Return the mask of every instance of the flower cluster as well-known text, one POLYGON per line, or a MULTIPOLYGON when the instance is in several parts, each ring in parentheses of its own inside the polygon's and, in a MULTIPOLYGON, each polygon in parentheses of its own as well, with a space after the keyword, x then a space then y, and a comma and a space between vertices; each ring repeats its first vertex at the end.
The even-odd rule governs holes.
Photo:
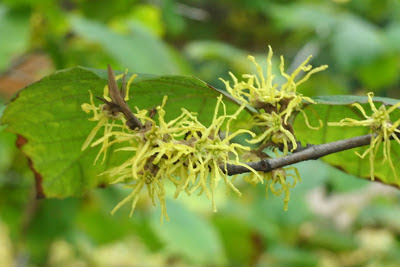
POLYGON ((387 160, 395 177, 397 178, 396 170, 391 157, 391 139, 393 139, 400 144, 400 140, 399 136, 400 132, 399 128, 400 124, 400 119, 393 123, 390 118, 390 113, 394 111, 395 109, 400 107, 400 103, 395 104, 388 109, 383 104, 378 108, 374 105, 373 98, 374 95, 371 91, 368 95, 368 102, 370 106, 372 113, 369 117, 364 109, 358 102, 351 105, 357 108, 365 118, 365 120, 357 120, 350 118, 343 119, 339 122, 331 122, 327 124, 330 126, 362 126, 369 127, 372 134, 371 138, 370 147, 362 154, 356 153, 359 157, 363 158, 369 153, 370 169, 370 176, 371 180, 374 180, 374 161, 381 145, 383 142, 383 153, 384 161, 387 160))
MULTIPOLYGON (((327 69, 327 64, 313 69, 308 63, 312 57, 310 55, 291 75, 287 74, 284 69, 284 60, 281 55, 281 62, 279 67, 281 75, 286 79, 286 83, 280 85, 274 82, 275 75, 272 74, 272 58, 273 52, 269 45, 269 53, 267 59, 267 67, 266 76, 264 76, 264 72, 262 68, 255 60, 254 56, 248 56, 248 59, 256 65, 258 76, 254 74, 246 74, 242 75, 242 82, 231 73, 229 73, 233 80, 233 86, 231 86, 229 81, 221 79, 224 83, 228 92, 232 95, 232 97, 259 110, 259 113, 254 115, 252 126, 258 126, 266 129, 263 133, 249 141, 249 143, 257 143, 271 141, 276 144, 284 146, 284 154, 288 153, 290 143, 292 152, 297 148, 297 143, 289 119, 293 113, 301 112, 304 114, 306 125, 312 129, 317 129, 309 124, 306 114, 302 110, 304 101, 311 104, 315 102, 311 99, 301 94, 297 93, 297 87, 307 81, 311 75, 318 72, 327 69), (305 73, 305 76, 297 81, 295 81, 301 72, 305 73)), ((320 120, 320 127, 323 125, 320 120)))
POLYGON ((92 131, 84 145, 83 150, 92 142, 92 146, 102 145, 99 154, 104 153, 111 145, 123 142, 124 146, 116 151, 132 151, 134 155, 120 165, 103 173, 117 178, 112 183, 123 183, 132 188, 132 192, 114 208, 113 213, 126 203, 132 202, 131 216, 134 210, 142 189, 146 187, 150 198, 155 206, 155 196, 159 199, 164 217, 168 218, 165 203, 166 191, 164 187, 165 180, 170 180, 176 187, 175 198, 183 191, 189 195, 195 192, 204 193, 212 200, 213 211, 216 211, 214 194, 216 186, 221 179, 225 182, 226 186, 231 189, 239 195, 241 194, 232 183, 226 173, 226 164, 233 164, 245 166, 262 180, 261 176, 249 167, 239 161, 239 151, 250 149, 237 143, 231 143, 232 139, 240 133, 252 133, 244 129, 231 133, 229 129, 230 124, 244 108, 244 104, 232 115, 227 115, 225 107, 221 96, 219 96, 211 124, 207 127, 198 121, 196 114, 183 109, 181 115, 175 119, 168 122, 164 120, 165 112, 164 107, 168 97, 164 97, 163 104, 157 107, 158 119, 157 121, 144 110, 136 109, 136 116, 142 123, 144 127, 135 131, 130 130, 125 124, 117 123, 117 119, 123 122, 119 117, 109 117, 106 110, 95 107, 91 98, 91 104, 85 104, 81 107, 86 111, 92 111, 96 114, 91 120, 99 120, 98 124, 92 131), (105 129, 103 136, 93 142, 94 137, 103 125, 105 129), (225 125, 225 138, 220 137, 221 125, 225 125), (221 108, 223 114, 219 115, 221 108), (112 128, 118 129, 113 131, 112 128))
MULTIPOLYGON (((311 129, 318 129, 323 126, 321 120, 319 127, 312 127, 309 123, 308 118, 303 110, 304 103, 312 104, 316 103, 311 98, 303 96, 297 92, 297 87, 307 81, 312 74, 325 70, 328 65, 324 65, 313 69, 308 63, 312 57, 310 56, 290 75, 285 72, 284 67, 284 57, 280 57, 281 62, 279 68, 281 76, 287 80, 282 84, 274 83, 275 75, 272 74, 272 60, 273 52, 269 45, 269 52, 266 60, 267 64, 266 76, 261 66, 257 63, 254 57, 249 55, 248 58, 256 67, 258 75, 254 74, 244 74, 241 81, 230 72, 233 82, 232 87, 229 81, 222 80, 231 96, 237 100, 256 109, 258 112, 254 114, 252 120, 249 124, 249 127, 257 126, 264 131, 260 134, 247 141, 252 144, 262 143, 259 151, 251 156, 258 155, 255 160, 258 160, 269 157, 260 151, 267 146, 275 146, 283 148, 283 155, 287 155, 289 151, 294 151, 297 147, 297 142, 290 120, 291 116, 299 112, 303 113, 305 120, 305 124, 311 129), (305 74, 303 78, 297 79, 301 72, 305 74)), ((301 180, 298 170, 294 167, 276 169, 270 172, 261 174, 266 183, 266 195, 269 188, 273 194, 278 195, 285 193, 284 205, 284 209, 287 210, 290 193, 288 189, 294 187, 297 182, 301 180), (293 183, 287 182, 288 178, 293 178, 293 183), (291 170, 295 173, 293 174, 286 172, 291 170), (276 188, 277 183, 281 186, 276 188)), ((245 177, 245 181, 254 184, 260 182, 251 174, 245 177)), ((275 157, 279 157, 277 152, 275 157)))
MULTIPOLYGON (((245 167, 251 173, 244 178, 250 183, 268 182, 266 188, 276 195, 285 194, 284 202, 286 211, 289 198, 289 191, 301 178, 296 168, 281 168, 268 173, 257 172, 244 163, 249 160, 241 156, 245 152, 252 153, 249 147, 232 141, 239 134, 248 133, 252 138, 248 143, 271 143, 282 148, 285 156, 291 147, 292 151, 298 147, 290 121, 291 115, 302 111, 303 102, 314 103, 311 99, 297 93, 297 87, 308 79, 312 74, 327 68, 323 66, 314 69, 308 64, 310 57, 305 61, 290 75, 284 72, 284 60, 281 56, 280 73, 288 81, 280 85, 273 83, 272 66, 272 50, 270 49, 267 60, 268 68, 265 78, 261 67, 251 55, 249 59, 256 65, 258 74, 245 74, 241 82, 231 73, 234 83, 232 88, 228 81, 223 81, 231 95, 243 103, 233 115, 227 115, 225 105, 222 100, 222 95, 218 98, 210 126, 206 126, 197 119, 197 114, 181 109, 181 115, 170 121, 165 120, 165 108, 167 97, 164 97, 162 104, 152 111, 137 109, 134 115, 127 104, 129 87, 136 75, 132 75, 125 87, 125 74, 115 77, 110 66, 108 71, 109 81, 104 90, 103 98, 97 97, 105 103, 96 107, 90 92, 90 103, 82 104, 82 109, 87 113, 93 113, 92 121, 97 121, 97 125, 92 130, 83 145, 82 150, 91 147, 101 146, 94 162, 103 154, 103 162, 106 157, 107 151, 113 144, 118 144, 116 151, 127 151, 131 153, 129 158, 119 165, 103 173, 113 178, 113 183, 123 183, 133 191, 113 209, 112 214, 126 203, 131 202, 131 216, 134 211, 141 192, 145 187, 154 205, 159 201, 161 206, 162 215, 168 219, 165 200, 166 196, 165 182, 170 181, 175 187, 175 199, 183 192, 189 195, 195 193, 204 194, 212 201, 212 209, 216 212, 215 191, 218 184, 222 179, 228 189, 242 195, 232 182, 236 177, 229 178, 227 165, 231 164, 245 167), (247 105, 250 105, 259 110, 253 117, 248 129, 256 126, 266 131, 258 136, 249 130, 241 129, 231 132, 231 123, 247 105), (116 80, 123 78, 122 89, 117 88, 116 80), (295 81, 300 72, 306 73, 302 79, 295 81), (102 133, 101 138, 95 139, 98 132, 102 133), (293 182, 288 182, 289 178, 293 178, 293 182), (294 174, 287 173, 293 170, 294 174)), ((306 116, 306 125, 310 127, 306 116)))

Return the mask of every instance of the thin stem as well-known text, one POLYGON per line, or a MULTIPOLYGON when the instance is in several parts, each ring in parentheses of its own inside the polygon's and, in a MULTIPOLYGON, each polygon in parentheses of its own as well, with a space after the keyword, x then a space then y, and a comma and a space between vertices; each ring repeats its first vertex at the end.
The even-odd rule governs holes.
MULTIPOLYGON (((300 162, 310 160, 314 160, 318 159, 327 155, 362 146, 369 145, 371 141, 372 134, 359 136, 319 145, 312 145, 299 152, 282 157, 279 158, 265 159, 259 161, 247 163, 245 164, 257 171, 268 172, 286 166, 294 164, 300 162)), ((250 170, 244 166, 235 165, 231 164, 227 164, 226 169, 228 175, 233 175, 250 172, 250 170)), ((225 171, 225 166, 220 166, 221 170, 225 171)))
POLYGON ((108 65, 108 83, 109 91, 112 102, 110 102, 102 98, 97 97, 104 102, 112 108, 117 108, 121 112, 122 112, 127 121, 125 122, 130 129, 134 130, 138 128, 143 128, 143 124, 140 121, 132 112, 127 104, 124 99, 126 91, 125 78, 125 74, 123 78, 123 83, 121 91, 119 89, 117 85, 115 76, 113 71, 110 65, 108 65))

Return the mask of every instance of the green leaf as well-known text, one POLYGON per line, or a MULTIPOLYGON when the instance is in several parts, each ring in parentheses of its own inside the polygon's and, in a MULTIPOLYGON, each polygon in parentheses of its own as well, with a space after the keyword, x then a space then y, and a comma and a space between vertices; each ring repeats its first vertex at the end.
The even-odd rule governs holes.
POLYGON ((327 250, 332 251, 337 253, 343 251, 347 251, 356 249, 360 245, 356 241, 355 237, 347 232, 338 231, 327 226, 323 227, 320 226, 313 228, 313 233, 307 238, 308 240, 304 242, 309 246, 316 247, 327 250))
POLYGON ((349 192, 357 190, 361 190, 364 187, 369 185, 370 183, 368 180, 364 179, 354 179, 358 177, 344 172, 330 166, 329 167, 329 171, 328 173, 330 178, 328 182, 330 187, 334 193, 342 193, 349 192))
POLYGON ((26 240, 25 245, 30 253, 31 261, 37 264, 43 263, 48 255, 49 249, 53 241, 59 239, 67 239, 71 236, 74 226, 75 218, 77 211, 77 207, 79 204, 79 200, 70 198, 62 200, 54 199, 47 199, 42 201, 31 221, 24 237, 26 240))
POLYGON ((216 86, 220 86, 224 84, 218 78, 222 78, 226 80, 230 80, 229 72, 236 73, 248 73, 253 69, 253 65, 247 58, 247 54, 245 51, 222 42, 212 41, 193 41, 184 46, 184 54, 193 62, 196 67, 196 76, 209 82, 216 86))
POLYGON ((132 22, 129 25, 131 32, 125 35, 112 31, 103 24, 80 17, 75 16, 71 16, 70 20, 72 28, 77 34, 89 40, 99 44, 123 66, 134 72, 165 74, 176 74, 187 73, 188 71, 181 58, 173 52, 172 48, 170 48, 148 30, 139 24, 132 22))
POLYGON ((229 63, 232 68, 243 68, 243 64, 247 54, 242 50, 222 42, 212 41, 194 41, 186 45, 185 49, 185 53, 190 57, 197 60, 201 61, 210 60, 217 60, 229 63))
MULTIPOLYGON (((14 157, 15 151, 16 153, 15 143, 15 139, 16 139, 14 134, 6 132, 5 130, 6 126, 0 125, 0 186, 2 185, 6 178, 5 172, 11 167, 14 157)), ((2 104, 0 99, 0 120, 2 116, 4 111, 4 110, 6 106, 2 104)))
POLYGON ((397 198, 393 195, 393 201, 385 200, 388 202, 380 201, 376 201, 370 205, 362 209, 360 216, 357 219, 357 224, 367 227, 373 227, 378 225, 383 227, 387 227, 394 230, 396 232, 400 232, 400 209, 397 203, 398 203, 397 198))
POLYGON ((364 88, 374 88, 374 92, 382 91, 387 88, 396 84, 399 79, 398 75, 400 67, 399 58, 396 54, 392 53, 388 53, 387 55, 381 56, 374 60, 370 63, 364 65, 359 68, 356 75, 357 75, 362 83, 364 88))
POLYGON ((248 265, 251 261, 255 250, 257 250, 257 244, 254 240, 254 233, 252 232, 252 228, 243 221, 238 218, 227 216, 219 216, 215 218, 214 223, 219 232, 225 248, 227 256, 229 260, 229 266, 243 266, 248 265))
MULTIPOLYGON (((308 106, 305 110, 311 125, 317 126, 320 118, 324 123, 323 128, 317 131, 309 129, 305 124, 303 115, 299 114, 295 119, 294 128, 297 139, 303 143, 318 144, 326 143, 367 134, 370 133, 369 127, 350 127, 328 126, 327 122, 338 122, 345 118, 350 118, 358 120, 364 120, 365 118, 357 108, 349 106, 353 103, 360 103, 365 110, 367 115, 371 115, 372 112, 366 96, 326 96, 322 97, 317 97, 313 98, 317 104, 308 106)), ((361 154, 369 147, 365 146, 329 155, 322 158, 326 162, 348 173, 361 177, 370 179, 370 170, 369 157, 367 156, 363 159, 355 155, 355 151, 361 154)), ((379 150, 374 163, 375 171, 375 179, 379 180, 387 184, 400 186, 400 179, 395 177, 387 161, 383 161, 383 151, 382 146, 379 150)), ((391 158, 396 168, 400 159, 400 146, 396 141, 392 141, 391 150, 391 158)), ((378 109, 382 105, 393 105, 399 102, 399 100, 382 97, 373 97, 375 105, 378 109)), ((392 123, 400 119, 400 109, 395 109, 390 115, 392 123)))
POLYGON ((359 66, 370 63, 383 53, 386 47, 384 36, 376 26, 358 17, 349 15, 344 15, 341 20, 336 29, 332 40, 333 44, 332 45, 334 57, 337 61, 337 65, 346 71, 352 71, 359 66))
MULTIPOLYGON (((106 169, 122 163, 127 152, 109 153, 107 161, 102 165, 93 166, 93 162, 99 148, 89 149, 81 152, 82 145, 97 122, 88 121, 89 115, 84 113, 81 108, 81 104, 89 102, 89 90, 96 96, 102 96, 104 87, 108 81, 106 71, 78 67, 57 72, 49 76, 19 92, 16 98, 8 106, 4 112, 2 123, 8 125, 7 130, 25 138, 27 142, 21 149, 32 161, 34 169, 42 176, 42 185, 43 193, 48 197, 63 197, 81 194, 89 189, 109 182, 107 177, 97 175, 106 169)), ((134 81, 131 87, 129 105, 149 109, 161 104, 164 95, 170 96, 165 107, 167 120, 177 117, 182 107, 194 112, 198 112, 199 120, 206 124, 212 119, 218 92, 209 88, 205 83, 193 77, 185 76, 170 76, 140 75, 134 81)), ((232 114, 238 107, 234 104, 227 103, 227 114, 232 114)), ((97 103, 101 102, 96 99, 97 103)))
POLYGON ((300 28, 308 28, 317 29, 322 32, 325 31, 330 31, 336 24, 338 19, 333 7, 326 4, 305 3, 297 2, 299 3, 288 4, 274 5, 270 8, 265 10, 275 21, 278 27, 278 28, 298 30, 300 28))
POLYGON ((266 265, 271 266, 317 266, 318 257, 309 250, 302 248, 291 247, 285 244, 278 244, 270 247, 269 250, 268 257, 266 265))
MULTIPOLYGON (((334 95, 330 96, 319 96, 311 98, 318 104, 327 105, 349 105, 355 103, 368 103, 368 97, 366 96, 348 95, 334 95)), ((374 96, 373 98, 373 102, 378 104, 379 107, 379 103, 386 105, 393 105, 397 104, 400 100, 384 97, 374 96)))
POLYGON ((400 22, 394 22, 392 23, 386 27, 386 36, 388 40, 388 43, 390 47, 393 51, 399 52, 400 50, 400 22))
POLYGON ((174 201, 167 200, 168 213, 172 221, 160 224, 159 217, 159 212, 154 212, 154 216, 152 218, 152 226, 155 232, 158 234, 159 238, 167 244, 166 250, 174 255, 182 256, 188 259, 189 261, 201 266, 210 265, 215 265, 219 266, 225 262, 225 258, 223 248, 217 232, 212 225, 201 217, 188 210, 182 205, 174 201))
POLYGON ((2 36, 2 40, 0 43, 0 72, 4 70, 7 66, 12 58, 17 56, 23 53, 28 48, 29 34, 29 16, 23 12, 19 11, 12 12, 8 10, 3 6, 0 5, 0 36, 2 36), (3 37, 8 36, 5 38, 3 37))

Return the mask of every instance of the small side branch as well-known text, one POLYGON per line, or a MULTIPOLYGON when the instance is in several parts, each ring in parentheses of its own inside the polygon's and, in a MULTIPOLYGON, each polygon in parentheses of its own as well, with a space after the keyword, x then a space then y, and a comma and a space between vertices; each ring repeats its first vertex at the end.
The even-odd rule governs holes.
MULTIPOLYGON (((310 160, 315 160, 327 155, 362 146, 369 145, 371 141, 372 134, 368 134, 366 135, 360 136, 328 143, 319 145, 313 145, 308 147, 302 151, 279 158, 267 159, 262 160, 254 162, 247 163, 247 165, 257 171, 268 172, 286 166, 294 164, 300 162, 310 160)), ((232 175, 250 172, 250 170, 243 166, 228 164, 226 168, 228 175, 232 175)), ((224 170, 225 166, 220 168, 224 170)))
POLYGON ((110 108, 122 113, 126 119, 126 124, 131 130, 139 129, 143 128, 143 124, 140 121, 132 112, 127 104, 124 99, 126 92, 126 84, 125 75, 124 73, 122 86, 121 91, 118 87, 114 73, 110 65, 108 65, 108 85, 110 96, 112 101, 110 102, 103 98, 96 97, 108 105, 110 108))

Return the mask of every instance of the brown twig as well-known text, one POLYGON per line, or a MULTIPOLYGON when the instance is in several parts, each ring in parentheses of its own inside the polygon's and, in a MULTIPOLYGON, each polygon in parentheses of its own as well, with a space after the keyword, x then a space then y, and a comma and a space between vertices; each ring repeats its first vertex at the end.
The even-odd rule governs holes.
POLYGON ((139 129, 143 128, 143 125, 137 117, 133 114, 128 105, 124 100, 126 92, 126 75, 123 76, 123 81, 121 89, 119 89, 116 80, 114 73, 110 65, 108 65, 108 85, 109 89, 110 97, 112 101, 110 102, 103 98, 97 97, 99 99, 109 106, 109 108, 117 111, 122 113, 126 119, 126 124, 131 130, 139 129))
MULTIPOLYGON (((319 145, 312 145, 296 153, 285 156, 280 158, 264 159, 259 161, 247 163, 246 164, 250 167, 257 171, 268 172, 286 166, 294 164, 300 162, 308 160, 315 160, 327 155, 354 148, 364 146, 370 144, 372 135, 368 133, 367 135, 359 136, 319 145)), ((225 166, 219 166, 222 170, 227 172, 228 175, 232 175, 250 172, 250 170, 244 166, 240 166, 231 164, 227 164, 226 171, 225 166)))

